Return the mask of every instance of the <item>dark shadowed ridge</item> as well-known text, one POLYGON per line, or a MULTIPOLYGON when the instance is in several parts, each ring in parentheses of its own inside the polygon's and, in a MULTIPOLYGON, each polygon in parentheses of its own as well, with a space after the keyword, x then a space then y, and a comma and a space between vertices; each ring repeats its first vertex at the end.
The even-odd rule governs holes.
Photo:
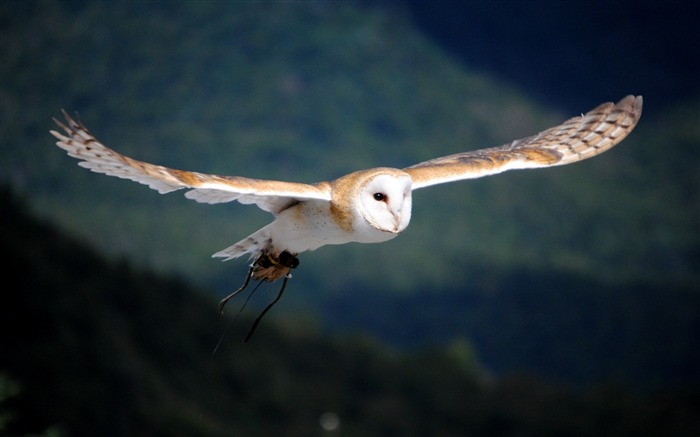
POLYGON ((466 2, 405 0, 398 3, 405 5, 413 20, 423 32, 451 53, 453 58, 470 67, 484 70, 509 82, 514 82, 544 103, 570 111, 576 111, 582 103, 594 104, 602 97, 627 92, 641 93, 651 103, 644 111, 650 115, 700 92, 700 51, 696 48, 700 35, 697 19, 700 15, 700 3, 681 0, 667 2, 626 0, 613 2, 601 0, 564 2, 553 0, 519 1, 470 1, 466 2))
POLYGON ((3 265, 7 285, 0 308, 0 417, 6 418, 0 429, 10 435, 143 436, 317 435, 323 432, 320 417, 337 418, 343 433, 366 436, 395 435, 577 435, 584 436, 657 434, 687 435, 698 426, 697 385, 638 395, 616 385, 601 385, 579 392, 522 375, 493 380, 482 371, 467 339, 445 348, 422 349, 408 354, 388 353, 379 343, 356 337, 325 338, 293 323, 265 323, 253 342, 241 348, 232 333, 229 344, 214 356, 210 351, 222 328, 214 300, 179 280, 136 270, 123 262, 107 262, 100 254, 50 226, 37 222, 6 186, 0 190, 3 207, 0 225, 0 241, 8 256, 3 265))

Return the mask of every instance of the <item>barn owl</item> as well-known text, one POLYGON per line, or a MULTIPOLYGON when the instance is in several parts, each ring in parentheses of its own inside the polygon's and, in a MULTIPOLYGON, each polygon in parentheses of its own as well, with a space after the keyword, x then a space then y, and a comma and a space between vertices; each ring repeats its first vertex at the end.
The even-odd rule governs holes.
POLYGON ((624 139, 636 125, 642 112, 642 97, 629 95, 617 103, 603 103, 589 112, 532 136, 501 146, 459 153, 426 161, 403 169, 380 167, 357 171, 334 180, 311 184, 215 175, 172 169, 136 160, 106 147, 91 134, 79 118, 73 119, 63 110, 66 124, 54 119, 64 133, 52 130, 51 134, 58 139, 56 144, 71 156, 80 160, 79 165, 92 171, 135 181, 163 193, 186 188, 185 196, 198 202, 213 204, 234 201, 244 204, 254 204, 275 216, 274 221, 238 242, 212 255, 228 260, 248 254, 253 259, 244 286, 220 302, 220 311, 229 299, 247 286, 250 279, 269 282, 285 278, 277 298, 265 309, 256 322, 280 298, 291 272, 299 263, 297 255, 323 246, 353 242, 378 243, 393 239, 409 225, 412 207, 412 191, 434 185, 496 174, 509 170, 548 167, 574 163, 603 153, 624 139))

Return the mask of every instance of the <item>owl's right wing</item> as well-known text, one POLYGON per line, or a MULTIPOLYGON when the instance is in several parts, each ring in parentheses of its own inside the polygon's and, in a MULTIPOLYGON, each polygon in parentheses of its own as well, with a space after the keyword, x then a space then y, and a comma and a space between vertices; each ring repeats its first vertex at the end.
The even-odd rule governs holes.
POLYGON ((51 134, 58 139, 56 145, 67 151, 68 155, 80 160, 79 165, 95 172, 135 181, 146 185, 162 194, 185 188, 192 188, 184 196, 202 203, 221 203, 235 200, 243 204, 255 204, 263 210, 276 214, 297 202, 311 199, 331 201, 330 184, 323 182, 312 185, 300 183, 254 179, 236 176, 221 176, 173 169, 140 161, 121 154, 105 146, 90 133, 79 118, 75 120, 63 111, 67 125, 54 118, 57 125, 63 129, 66 135, 52 130, 51 134))

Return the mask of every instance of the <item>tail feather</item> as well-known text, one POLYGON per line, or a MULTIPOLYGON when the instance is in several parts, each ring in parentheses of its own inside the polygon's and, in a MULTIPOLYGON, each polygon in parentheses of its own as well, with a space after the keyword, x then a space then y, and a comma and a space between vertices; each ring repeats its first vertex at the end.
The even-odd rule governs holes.
POLYGON ((212 257, 217 258, 226 258, 222 261, 226 261, 240 257, 246 254, 250 254, 251 259, 271 247, 271 241, 268 230, 268 225, 236 243, 233 245, 213 254, 212 257))

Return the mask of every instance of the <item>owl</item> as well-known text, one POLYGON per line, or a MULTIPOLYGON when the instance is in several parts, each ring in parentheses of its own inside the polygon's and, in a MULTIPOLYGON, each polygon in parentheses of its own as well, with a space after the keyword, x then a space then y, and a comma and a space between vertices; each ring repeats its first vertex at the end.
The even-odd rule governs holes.
POLYGON ((262 316, 281 297, 292 270, 298 267, 300 253, 317 249, 322 246, 350 243, 380 243, 394 238, 408 227, 411 218, 413 190, 434 185, 497 174, 509 170, 559 166, 587 159, 602 153, 619 143, 634 129, 641 115, 643 102, 642 97, 629 95, 616 103, 604 103, 586 113, 532 136, 500 146, 459 153, 422 162, 406 168, 379 167, 356 171, 333 180, 310 184, 250 178, 239 176, 223 176, 173 169, 136 160, 105 146, 90 133, 79 117, 73 118, 63 111, 66 123, 53 119, 63 132, 51 131, 59 147, 81 162, 77 164, 95 172, 139 182, 163 194, 186 188, 185 197, 199 202, 212 204, 235 201, 245 204, 253 204, 274 215, 273 221, 245 238, 213 255, 228 260, 248 254, 252 262, 243 286, 220 302, 221 311, 228 300, 246 288, 250 280, 269 282, 284 278, 283 284, 276 298, 256 320, 247 340, 262 316))

